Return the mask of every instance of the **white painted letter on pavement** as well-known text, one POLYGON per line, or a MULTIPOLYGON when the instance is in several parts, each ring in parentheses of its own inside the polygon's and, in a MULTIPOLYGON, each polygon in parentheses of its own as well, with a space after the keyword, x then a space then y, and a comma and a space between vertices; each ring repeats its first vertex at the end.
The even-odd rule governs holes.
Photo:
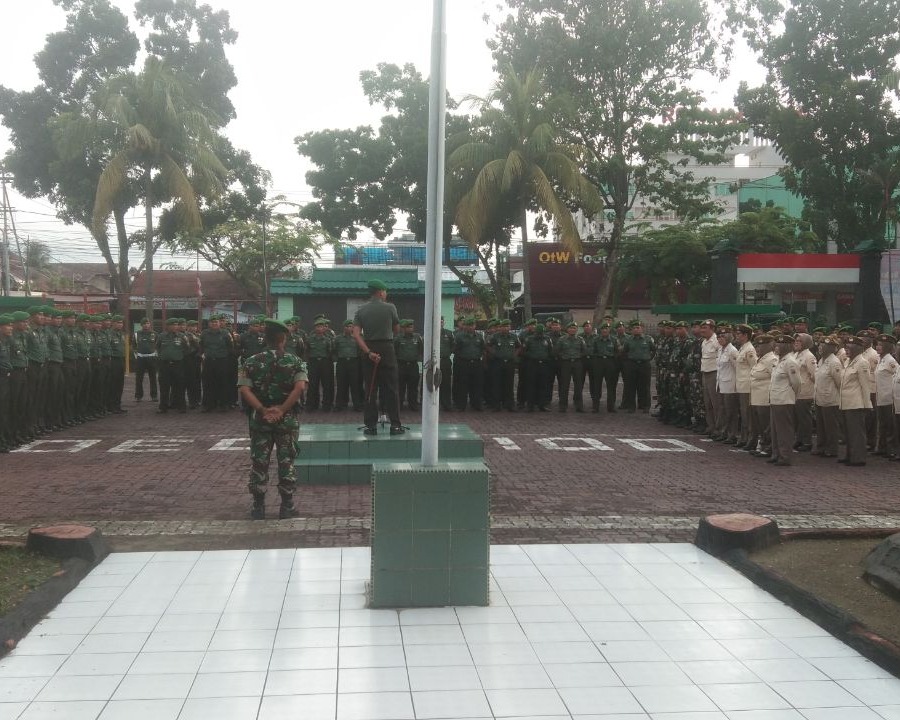
POLYGON ((220 440, 217 444, 210 448, 209 451, 249 451, 249 438, 245 437, 240 438, 228 438, 220 440))
POLYGON ((672 438, 624 439, 626 438, 617 438, 618 441, 624 443, 641 452, 706 452, 684 441, 672 438), (654 447, 648 443, 660 443, 664 445, 663 447, 654 447))
POLYGON ((521 450, 521 447, 518 445, 511 439, 507 437, 494 437, 494 439, 503 449, 512 451, 516 451, 521 450))
POLYGON ((188 438, 173 438, 160 437, 156 438, 149 438, 130 440, 124 442, 106 451, 112 453, 132 453, 175 452, 184 449, 184 446, 192 444, 195 440, 188 438))
POLYGON ((612 451, 612 448, 600 441, 592 438, 567 437, 536 438, 537 443, 546 449, 552 450, 575 451, 612 451), (564 446, 560 443, 572 443, 576 445, 572 446, 564 446))
POLYGON ((54 453, 59 452, 78 453, 102 441, 98 439, 74 440, 58 440, 40 439, 12 451, 18 453, 26 452, 39 453, 54 453))

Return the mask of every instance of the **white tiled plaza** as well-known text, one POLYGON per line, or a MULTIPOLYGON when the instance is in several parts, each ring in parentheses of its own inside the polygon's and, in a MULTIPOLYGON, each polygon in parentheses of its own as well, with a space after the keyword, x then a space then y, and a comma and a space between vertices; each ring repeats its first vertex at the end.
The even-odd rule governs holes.
POLYGON ((376 720, 482 718, 596 718, 622 720, 900 720, 900 682, 727 567, 689 544, 653 545, 545 545, 492 547, 491 607, 391 611, 365 609, 364 585, 369 576, 368 548, 118 554, 105 559, 0 665, 0 720, 176 720, 376 720))

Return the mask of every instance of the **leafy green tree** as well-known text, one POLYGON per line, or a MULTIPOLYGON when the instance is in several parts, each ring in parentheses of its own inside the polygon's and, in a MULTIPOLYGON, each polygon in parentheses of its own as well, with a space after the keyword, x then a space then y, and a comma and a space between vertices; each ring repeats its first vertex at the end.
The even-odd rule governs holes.
MULTIPOLYGON (((566 199, 571 199, 592 214, 601 208, 597 190, 582 174, 572 154, 581 151, 576 147, 565 147, 559 142, 552 120, 552 102, 548 100, 541 73, 533 68, 521 78, 508 67, 487 97, 477 101, 482 113, 481 124, 483 131, 473 133, 474 138, 453 151, 448 160, 451 173, 461 174, 467 190, 456 207, 455 220, 462 236, 473 246, 478 246, 511 221, 520 229, 524 256, 528 256, 528 234, 527 211, 533 208, 551 215, 558 228, 561 242, 574 251, 580 250, 581 241, 566 199)), ((529 264, 525 262, 523 298, 525 318, 530 318, 532 314, 529 264)))
POLYGON ((760 205, 757 209, 749 209, 741 213, 737 219, 727 223, 710 223, 699 226, 698 232, 710 248, 717 246, 721 249, 727 248, 739 253, 777 253, 824 252, 825 244, 811 229, 808 222, 791 217, 780 207, 760 205))
POLYGON ((855 5, 836 0, 791 0, 785 8, 749 3, 742 8, 748 25, 747 37, 769 71, 765 85, 755 88, 741 86, 736 99, 738 107, 759 134, 772 139, 789 164, 782 173, 787 187, 805 197, 808 217, 818 237, 836 240, 840 251, 849 251, 864 241, 873 247, 882 247, 885 227, 896 213, 895 191, 900 183, 900 173, 896 172, 900 126, 897 110, 897 59, 900 54, 900 35, 897 31, 900 1, 892 0, 855 5))
MULTIPOLYGON (((66 28, 49 35, 42 51, 34 57, 41 83, 31 91, 19 92, 0 86, 0 117, 11 133, 12 147, 4 159, 17 190, 27 197, 46 197, 55 206, 62 221, 92 229, 97 186, 108 161, 122 148, 118 125, 102 117, 111 84, 118 79, 133 76, 140 43, 126 16, 108 0, 53 0, 67 12, 66 28)), ((206 5, 197 6, 196 0, 137 0, 134 17, 142 25, 149 26, 144 47, 148 59, 163 61, 215 130, 224 125, 235 114, 227 94, 237 81, 224 49, 237 38, 229 26, 227 13, 213 11, 206 5)), ((136 177, 128 176, 111 208, 115 229, 115 255, 107 235, 94 235, 118 292, 130 290, 129 248, 144 243, 146 232, 129 234, 124 221, 127 210, 141 203, 144 192, 136 177)))
POLYGON ((202 225, 198 195, 210 196, 219 192, 227 171, 214 152, 217 137, 209 120, 180 83, 180 76, 173 73, 157 58, 149 57, 141 74, 126 74, 111 81, 106 93, 100 93, 100 124, 108 123, 114 126, 118 147, 106 163, 98 181, 91 229, 96 237, 105 238, 107 221, 121 194, 129 191, 130 173, 135 173, 145 213, 145 234, 146 314, 152 317, 154 306, 153 283, 153 256, 162 241, 153 231, 153 208, 175 199, 179 222, 187 231, 199 231, 202 225))
POLYGON ((491 44, 498 67, 510 64, 521 74, 537 64, 545 69, 547 86, 570 100, 570 112, 564 115, 556 127, 569 142, 581 145, 588 151, 582 163, 586 175, 601 192, 612 231, 601 239, 606 251, 606 275, 597 292, 595 320, 604 314, 617 274, 621 246, 629 212, 638 198, 649 200, 657 209, 673 211, 679 218, 690 220, 717 213, 718 209, 708 194, 708 182, 683 165, 679 157, 692 157, 702 163, 721 162, 723 148, 734 139, 739 128, 732 113, 703 110, 703 95, 690 85, 700 73, 717 73, 730 48, 707 2, 697 0, 506 0, 508 12, 491 44))

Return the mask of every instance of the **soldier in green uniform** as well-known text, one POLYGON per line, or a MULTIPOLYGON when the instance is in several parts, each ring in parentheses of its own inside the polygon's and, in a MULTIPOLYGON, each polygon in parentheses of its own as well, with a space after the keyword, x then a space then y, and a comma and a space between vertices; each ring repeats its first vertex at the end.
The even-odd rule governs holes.
POLYGON ((62 340, 60 336, 60 330, 62 323, 62 311, 47 307, 45 315, 44 336, 47 348, 46 380, 45 425, 50 430, 57 430, 62 429, 64 404, 63 399, 63 359, 62 340))
POLYGON ((523 358, 527 365, 527 408, 529 412, 533 412, 536 406, 542 413, 548 411, 548 399, 547 387, 552 386, 553 378, 553 366, 552 362, 553 350, 553 344, 546 334, 543 325, 533 320, 529 322, 531 329, 523 342, 523 358))
POLYGON ((626 323, 620 320, 616 320, 613 325, 613 333, 614 337, 617 341, 617 352, 615 368, 616 375, 614 384, 617 388, 620 378, 623 382, 623 397, 618 406, 618 409, 623 409, 624 399, 624 358, 622 354, 622 347, 624 342, 628 336, 626 323))
POLYGON ((75 420, 76 414, 77 372, 78 349, 76 339, 77 330, 75 326, 77 314, 73 310, 62 311, 62 324, 58 332, 61 344, 63 359, 62 367, 63 383, 61 394, 63 427, 70 427, 76 424, 75 420))
POLYGON ((694 421, 690 428, 700 434, 705 434, 707 430, 705 410, 702 387, 702 346, 703 338, 700 332, 702 321, 696 320, 691 323, 690 353, 689 376, 690 404, 694 421))
POLYGON ((105 388, 105 369, 103 361, 103 341, 101 337, 102 329, 102 322, 100 314, 92 315, 88 324, 90 344, 90 365, 91 371, 90 394, 88 398, 88 419, 96 419, 106 414, 103 403, 105 388))
POLYGON ((281 501, 279 519, 297 518, 298 513, 293 502, 295 486, 293 463, 297 453, 297 437, 299 426, 297 403, 307 383, 306 366, 300 358, 284 351, 289 332, 286 326, 276 320, 266 320, 265 325, 266 350, 249 357, 241 368, 238 385, 241 398, 249 414, 251 469, 248 487, 253 500, 250 517, 259 520, 265 519, 265 500, 272 449, 276 451, 278 486, 281 501))
POLYGON ((141 402, 144 395, 144 375, 148 378, 151 401, 156 402, 158 397, 157 378, 157 363, 158 359, 157 346, 158 334, 153 330, 150 318, 145 317, 141 322, 141 329, 134 336, 132 351, 135 359, 135 402, 141 402))
POLYGON ((28 309, 30 325, 24 335, 26 351, 28 357, 27 414, 25 421, 28 434, 32 436, 43 435, 46 431, 44 424, 45 420, 44 415, 46 400, 46 366, 48 353, 45 334, 43 329, 44 319, 44 308, 37 306, 28 309))
POLYGON ((633 320, 631 324, 632 333, 625 341, 622 346, 623 366, 625 377, 625 385, 623 405, 628 412, 635 412, 635 397, 637 400, 637 408, 645 412, 649 412, 650 406, 650 388, 651 368, 650 364, 655 355, 655 344, 652 338, 645 336, 643 323, 639 320, 633 320))
POLYGON ((558 408, 559 412, 566 412, 568 408, 568 398, 570 384, 574 384, 573 400, 576 412, 584 412, 583 403, 583 384, 584 378, 583 365, 586 352, 586 347, 582 338, 577 335, 577 326, 576 322, 570 322, 566 327, 566 332, 554 345, 554 354, 559 370, 559 385, 558 408))
POLYGON ((112 381, 112 359, 113 355, 112 338, 111 334, 112 330, 111 314, 103 314, 101 317, 100 339, 101 347, 101 360, 103 367, 103 380, 100 403, 103 414, 108 414, 112 412, 112 408, 110 405, 110 389, 112 381))
POLYGON ((158 335, 157 342, 157 349, 159 361, 159 383, 160 395, 158 412, 164 414, 170 409, 175 409, 182 413, 186 412, 184 386, 184 364, 187 342, 182 333, 178 331, 179 318, 169 318, 166 322, 166 330, 158 335))
POLYGON ((593 406, 596 395, 596 407, 599 408, 600 379, 595 377, 594 371, 595 367, 593 361, 593 346, 597 333, 590 321, 585 321, 582 325, 581 331, 579 335, 585 343, 585 356, 583 362, 583 371, 582 386, 587 381, 590 394, 593 406))
POLYGON ((353 336, 353 320, 348 319, 344 322, 342 334, 334 339, 335 370, 336 380, 335 410, 342 411, 348 409, 348 404, 352 401, 352 409, 357 412, 363 410, 363 398, 360 365, 360 353, 359 348, 353 336))
POLYGON ((612 333, 612 328, 607 322, 600 326, 600 333, 593 339, 591 351, 591 361, 594 366, 594 374, 597 379, 597 389, 596 396, 592 391, 592 398, 593 412, 599 412, 599 407, 602 396, 602 383, 606 384, 606 411, 612 413, 616 412, 616 397, 617 393, 619 344, 617 339, 612 333))
POLYGON ((444 327, 444 317, 441 318, 440 342, 440 362, 441 380, 439 393, 441 409, 445 411, 451 411, 453 408, 452 393, 453 375, 453 357, 455 342, 453 331, 444 327))
POLYGON ((402 410, 405 401, 409 411, 417 411, 421 408, 418 397, 420 376, 419 369, 419 363, 422 359, 424 354, 424 342, 422 336, 414 331, 414 322, 410 319, 401 319, 400 324, 400 333, 394 340, 395 351, 398 365, 398 381, 399 385, 398 398, 399 405, 402 410))
POLYGON ((233 355, 233 343, 231 334, 221 326, 220 317, 217 315, 210 318, 208 327, 201 333, 199 340, 202 364, 203 404, 203 412, 210 412, 214 410, 225 411, 231 404, 231 398, 228 373, 230 360, 233 355))
POLYGON ((285 324, 288 328, 290 333, 286 343, 285 352, 291 353, 300 358, 305 358, 307 351, 307 334, 299 325, 300 319, 297 315, 285 320, 285 324))
POLYGON ((306 403, 306 410, 315 411, 321 407, 324 411, 332 411, 334 390, 333 339, 328 335, 326 317, 318 316, 314 321, 315 331, 308 339, 307 363, 309 379, 306 403))
POLYGON ((124 320, 123 315, 113 315, 111 319, 112 325, 108 334, 110 345, 109 392, 108 408, 112 413, 121 414, 126 412, 121 405, 125 376, 125 337, 123 332, 124 320))
POLYGON ((363 355, 363 380, 365 384, 364 435, 377 435, 379 399, 383 405, 391 423, 390 435, 400 435, 406 432, 400 421, 398 391, 398 372, 393 340, 399 329, 399 317, 395 305, 386 302, 388 285, 378 279, 371 279, 368 284, 371 299, 358 309, 354 318, 354 338, 363 355))
POLYGON ((493 409, 498 412, 504 409, 510 412, 515 412, 515 398, 513 390, 517 360, 521 352, 521 342, 511 331, 511 321, 507 319, 501 319, 497 331, 493 333, 487 343, 487 352, 492 371, 491 383, 494 389, 495 397, 493 409))
POLYGON ((31 429, 26 426, 28 397, 28 370, 27 335, 30 331, 29 324, 30 315, 24 311, 16 311, 11 314, 13 322, 13 330, 10 343, 10 362, 12 369, 10 373, 10 405, 13 422, 12 434, 15 445, 20 445, 33 440, 35 436, 31 434, 31 429))
POLYGON ((455 334, 455 347, 454 376, 456 380, 457 395, 454 399, 456 409, 462 411, 466 409, 467 403, 474 411, 481 411, 483 399, 483 363, 485 351, 485 342, 483 337, 476 332, 475 325, 475 318, 470 316, 464 319, 462 330, 455 334))
POLYGON ((689 377, 691 361, 690 357, 691 341, 688 334, 688 323, 682 320, 675 323, 669 366, 671 422, 680 428, 686 428, 691 425, 690 386, 689 377))
POLYGON ((242 362, 265 349, 265 341, 262 328, 265 319, 261 316, 257 316, 250 322, 246 331, 240 335, 239 341, 240 355, 242 362))
POLYGON ((657 351, 655 357, 656 377, 657 408, 658 412, 657 419, 662 422, 668 422, 671 413, 670 392, 670 380, 669 375, 670 371, 673 328, 669 320, 663 320, 658 323, 657 351))
POLYGON ((13 436, 12 394, 11 385, 12 363, 12 346, 13 320, 10 314, 1 314, 0 319, 0 453, 7 453, 15 447, 13 436))
POLYGON ((198 321, 188 320, 184 322, 185 327, 181 330, 187 343, 187 349, 185 359, 185 387, 189 409, 197 409, 202 403, 202 350, 200 344, 200 337, 198 321))
POLYGON ((93 345, 90 327, 91 316, 85 313, 81 313, 76 316, 76 326, 74 336, 77 351, 76 368, 75 422, 80 424, 86 421, 91 414, 91 382, 92 378, 91 355, 93 345))
POLYGON ((546 389, 545 405, 549 407, 552 402, 553 388, 555 382, 559 389, 560 371, 560 362, 556 355, 555 346, 564 335, 560 322, 556 317, 552 317, 547 320, 545 327, 545 337, 549 339, 553 346, 553 350, 551 354, 551 377, 550 382, 546 389))

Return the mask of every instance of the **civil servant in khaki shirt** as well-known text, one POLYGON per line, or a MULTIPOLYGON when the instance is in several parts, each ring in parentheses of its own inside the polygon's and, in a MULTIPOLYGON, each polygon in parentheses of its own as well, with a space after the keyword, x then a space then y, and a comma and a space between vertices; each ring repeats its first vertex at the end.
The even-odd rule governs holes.
POLYGON ((701 381, 707 428, 713 433, 719 427, 718 404, 716 395, 717 373, 717 361, 721 348, 715 332, 715 321, 707 319, 701 323, 700 332, 704 339, 701 343, 701 381))
POLYGON ((872 409, 871 396, 874 389, 868 361, 864 354, 865 346, 862 339, 852 336, 847 339, 845 347, 849 360, 841 378, 840 405, 845 423, 847 456, 838 461, 853 466, 865 466, 867 449, 866 440, 866 413, 872 409))
POLYGON ((776 349, 779 359, 772 372, 769 396, 771 421, 772 457, 767 461, 777 466, 789 466, 796 436, 794 408, 796 398, 801 386, 800 369, 793 353, 793 339, 789 336, 782 336, 776 339, 776 349))

